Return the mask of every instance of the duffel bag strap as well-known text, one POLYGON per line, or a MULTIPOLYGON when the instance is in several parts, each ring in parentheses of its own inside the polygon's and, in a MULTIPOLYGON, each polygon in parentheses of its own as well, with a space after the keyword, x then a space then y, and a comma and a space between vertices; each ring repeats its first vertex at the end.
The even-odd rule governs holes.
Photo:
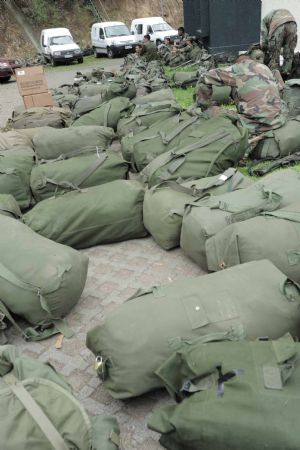
POLYGON ((85 147, 63 154, 56 158, 51 160, 44 159, 38 160, 37 161, 38 164, 47 164, 64 160, 74 157, 90 153, 93 153, 95 150, 98 155, 101 150, 101 152, 105 152, 105 151, 104 147, 100 146, 85 146, 85 147))
POLYGON ((103 122, 105 127, 107 127, 108 121, 108 117, 111 107, 111 103, 112 102, 108 101, 105 106, 104 111, 104 122, 103 122))
POLYGON ((275 170, 278 168, 291 166, 291 165, 295 164, 300 161, 300 152, 296 152, 296 153, 287 156, 276 160, 263 167, 259 168, 253 167, 248 168, 248 171, 251 176, 255 175, 256 176, 262 176, 275 170))
POLYGON ((9 386, 12 391, 39 427, 47 439, 55 450, 69 450, 69 447, 59 432, 55 427, 51 421, 34 399, 21 383, 17 383, 9 386))
POLYGON ((168 144, 183 131, 198 120, 199 118, 196 116, 195 116, 190 119, 186 121, 185 121, 181 124, 180 124, 176 127, 168 134, 167 135, 163 132, 161 132, 159 133, 161 137, 164 144, 168 144))
POLYGON ((75 185, 79 187, 101 166, 108 157, 109 156, 105 153, 101 153, 103 154, 98 154, 97 160, 91 164, 91 166, 82 173, 80 177, 76 180, 75 185))

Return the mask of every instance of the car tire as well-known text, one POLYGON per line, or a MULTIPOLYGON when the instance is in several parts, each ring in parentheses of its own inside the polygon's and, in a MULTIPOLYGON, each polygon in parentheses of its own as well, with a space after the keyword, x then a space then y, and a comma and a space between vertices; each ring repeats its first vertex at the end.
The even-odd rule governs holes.
POLYGON ((93 48, 93 53, 95 58, 99 58, 100 56, 100 54, 98 53, 96 48, 93 48))
POLYGON ((57 66, 57 62, 51 57, 50 58, 50 63, 52 67, 53 67, 57 66))
POLYGON ((107 49, 107 54, 108 58, 112 59, 112 57, 113 59, 115 55, 113 51, 109 46, 107 49))
POLYGON ((78 64, 82 64, 84 60, 83 57, 78 59, 78 64))
POLYGON ((11 78, 11 76, 7 76, 5 77, 1 77, 0 79, 0 83, 4 83, 8 82, 11 78))

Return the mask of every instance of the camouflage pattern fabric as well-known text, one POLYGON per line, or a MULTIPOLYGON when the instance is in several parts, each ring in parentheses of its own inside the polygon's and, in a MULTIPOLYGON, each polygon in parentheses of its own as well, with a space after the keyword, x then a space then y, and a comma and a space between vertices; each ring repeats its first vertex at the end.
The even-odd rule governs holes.
POLYGON ((198 90, 198 105, 204 108, 208 108, 211 104, 212 86, 230 86, 232 89, 232 93, 241 121, 247 128, 251 134, 255 134, 278 128, 285 124, 286 120, 286 108, 281 99, 278 87, 270 69, 266 66, 248 58, 225 69, 213 69, 206 73, 201 75, 198 90))
POLYGON ((148 62, 159 59, 158 58, 158 56, 156 44, 151 41, 147 41, 143 46, 140 55, 148 62))
POLYGON ((177 42, 178 40, 178 45, 179 47, 183 47, 185 46, 185 42, 189 37, 188 33, 184 33, 183 35, 178 37, 177 42))
POLYGON ((287 9, 280 9, 271 11, 262 21, 262 48, 268 51, 269 55, 269 66, 272 70, 280 68, 280 56, 281 48, 283 48, 283 53, 284 63, 282 69, 283 74, 291 72, 294 53, 297 43, 297 25, 294 17, 287 9))

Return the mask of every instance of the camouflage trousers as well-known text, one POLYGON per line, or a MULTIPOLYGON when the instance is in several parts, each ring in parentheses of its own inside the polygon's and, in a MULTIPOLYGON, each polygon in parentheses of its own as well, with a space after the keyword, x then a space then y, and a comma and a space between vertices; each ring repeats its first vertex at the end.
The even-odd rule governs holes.
POLYGON ((280 56, 281 50, 283 47, 283 53, 284 63, 281 69, 282 72, 285 73, 291 72, 293 60, 294 53, 297 43, 297 24, 294 22, 289 22, 282 25, 277 28, 274 33, 269 40, 268 45, 269 56, 270 60, 268 64, 271 70, 280 69, 280 56))

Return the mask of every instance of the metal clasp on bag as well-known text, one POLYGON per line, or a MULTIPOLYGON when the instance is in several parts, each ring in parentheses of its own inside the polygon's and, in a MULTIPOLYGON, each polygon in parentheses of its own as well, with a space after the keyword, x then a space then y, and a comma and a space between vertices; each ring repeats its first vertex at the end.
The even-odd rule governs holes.
POLYGON ((102 356, 98 355, 96 358, 94 368, 96 371, 99 377, 104 381, 105 377, 105 361, 102 356))

